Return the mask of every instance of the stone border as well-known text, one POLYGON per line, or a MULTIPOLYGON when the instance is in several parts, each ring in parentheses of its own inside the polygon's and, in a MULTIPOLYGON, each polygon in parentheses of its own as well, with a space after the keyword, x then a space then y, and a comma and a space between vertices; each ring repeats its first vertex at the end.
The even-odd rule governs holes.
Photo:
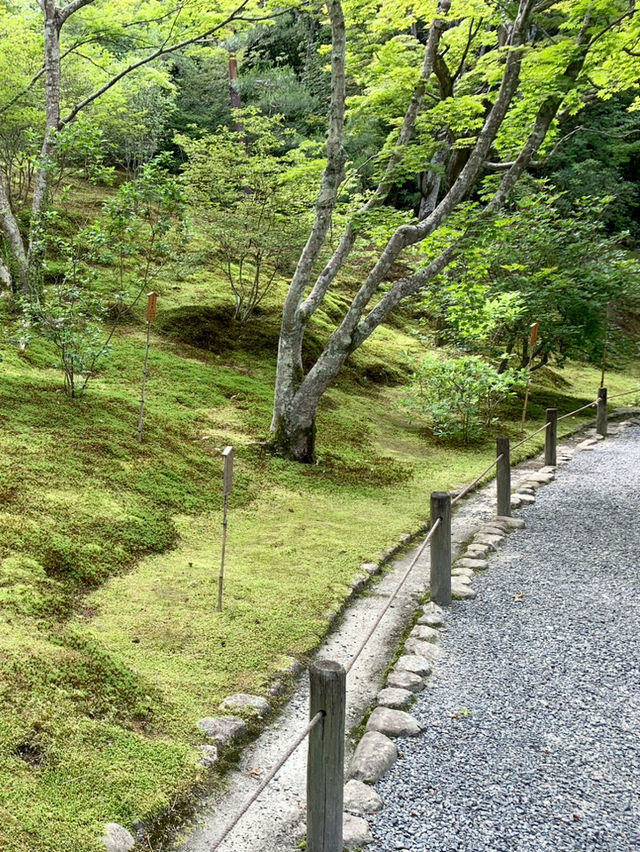
MULTIPOLYGON (((446 611, 433 602, 421 605, 414 615, 415 624, 400 651, 400 655, 387 677, 386 686, 376 694, 377 703, 367 722, 365 732, 356 749, 345 775, 347 782, 344 789, 344 848, 356 851, 374 840, 365 817, 384 808, 384 802, 373 786, 383 777, 399 756, 394 737, 418 736, 421 732, 419 724, 407 710, 415 703, 416 694, 427 688, 440 655, 439 630, 446 622, 446 611)), ((475 572, 488 569, 488 558, 509 533, 526 526, 522 518, 496 516, 491 522, 478 528, 463 554, 452 565, 452 595, 455 600, 475 599, 476 593, 471 586, 475 572)), ((557 446, 557 467, 546 466, 527 474, 512 496, 512 508, 535 503, 535 493, 539 488, 555 479, 555 469, 568 463, 576 451, 591 451, 603 436, 587 436, 573 448, 566 445, 557 446)), ((628 426, 640 426, 640 418, 633 417, 615 425, 609 424, 609 434, 612 438, 628 426)))

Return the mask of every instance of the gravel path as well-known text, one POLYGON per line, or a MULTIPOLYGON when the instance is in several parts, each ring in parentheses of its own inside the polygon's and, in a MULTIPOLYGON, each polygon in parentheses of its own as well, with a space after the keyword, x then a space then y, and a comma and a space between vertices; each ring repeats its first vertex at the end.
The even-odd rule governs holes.
POLYGON ((474 580, 477 599, 453 604, 442 637, 443 655, 431 688, 421 695, 412 711, 424 729, 419 738, 397 740, 403 756, 377 786, 386 806, 370 823, 375 840, 367 851, 525 852, 629 852, 640 847, 640 428, 630 428, 588 452, 579 453, 569 465, 558 471, 557 480, 538 492, 536 505, 520 513, 528 527, 511 535, 490 561, 488 571, 474 580))

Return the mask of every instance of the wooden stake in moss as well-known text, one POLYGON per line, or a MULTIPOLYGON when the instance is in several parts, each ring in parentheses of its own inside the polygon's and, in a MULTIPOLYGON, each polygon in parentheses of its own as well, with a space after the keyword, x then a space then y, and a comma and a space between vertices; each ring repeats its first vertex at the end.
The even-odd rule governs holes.
POLYGON ((158 295, 154 290, 148 294, 146 318, 147 331, 145 355, 142 378, 140 407, 137 434, 137 440, 142 443, 142 438, 144 414, 146 386, 148 371, 148 366, 150 347, 151 326, 156 317, 157 307, 157 299, 158 295))
POLYGON ((224 461, 223 484, 223 530, 221 560, 218 588, 218 600, 217 611, 222 612, 222 605, 225 561, 228 520, 228 501, 232 490, 233 480, 233 471, 234 449, 232 446, 227 446, 222 453, 224 461))
POLYGON ((539 326, 539 322, 535 322, 531 324, 531 331, 529 343, 530 354, 527 368, 528 372, 523 409, 521 428, 521 432, 524 433, 525 429, 525 423, 528 404, 531 376, 531 369, 535 346, 538 339, 539 326))

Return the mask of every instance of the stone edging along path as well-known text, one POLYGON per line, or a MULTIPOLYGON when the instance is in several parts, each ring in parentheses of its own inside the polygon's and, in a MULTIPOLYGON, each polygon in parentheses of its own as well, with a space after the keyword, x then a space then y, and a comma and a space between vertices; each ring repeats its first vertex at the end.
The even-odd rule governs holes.
MULTIPOLYGON (((347 729, 355 729, 374 703, 378 705, 369 718, 366 735, 356 750, 345 795, 345 847, 357 848, 368 840, 368 827, 360 815, 381 806, 371 786, 371 771, 363 767, 363 751, 376 741, 389 762, 397 749, 384 731, 391 718, 409 725, 402 708, 423 685, 439 652, 434 642, 442 616, 431 604, 419 610, 419 616, 406 642, 406 653, 401 656, 382 691, 381 675, 396 652, 398 642, 415 619, 416 608, 429 585, 428 550, 415 568, 363 654, 348 676, 347 729)), ((198 726, 208 741, 202 748, 201 765, 211 768, 229 748, 236 750, 247 738, 246 717, 253 717, 249 729, 264 726, 256 741, 243 750, 238 766, 227 775, 227 792, 203 802, 199 824, 183 840, 170 848, 185 852, 208 852, 228 819, 240 809, 298 731, 303 729, 308 719, 308 690, 306 678, 300 677, 295 692, 278 717, 269 723, 270 703, 262 697, 241 694, 229 697, 220 705, 223 715, 200 720, 198 726)), ((220 852, 280 852, 297 849, 304 834, 306 747, 299 748, 220 848, 220 852)), ((369 578, 428 529, 426 525, 413 535, 406 534, 397 546, 381 554, 378 562, 364 564, 352 584, 352 593, 341 614, 328 613, 333 628, 315 655, 347 663, 411 560, 413 552, 399 558, 377 582, 371 583, 369 578)), ((486 568, 486 557, 509 529, 522 525, 515 519, 495 519, 495 480, 470 495, 459 506, 453 518, 453 551, 455 556, 473 536, 473 540, 455 566, 453 588, 456 598, 475 597, 470 585, 474 572, 486 568)), ((554 476, 552 471, 543 468, 539 459, 530 459, 512 469, 514 507, 535 501, 535 490, 554 476)), ((127 852, 134 847, 134 837, 120 826, 108 824, 104 840, 109 852, 127 852)), ((283 692, 283 680, 302 673, 302 667, 296 661, 271 688, 270 702, 283 692)), ((564 440, 585 449, 597 443, 595 438, 564 440)), ((559 462, 568 459, 573 451, 568 444, 558 450, 559 462)), ((612 416, 636 413, 627 409, 612 416)), ((589 425, 577 429, 582 436, 589 425)), ((349 742, 348 751, 352 750, 356 742, 349 742)), ((145 839, 142 829, 138 840, 145 839)))

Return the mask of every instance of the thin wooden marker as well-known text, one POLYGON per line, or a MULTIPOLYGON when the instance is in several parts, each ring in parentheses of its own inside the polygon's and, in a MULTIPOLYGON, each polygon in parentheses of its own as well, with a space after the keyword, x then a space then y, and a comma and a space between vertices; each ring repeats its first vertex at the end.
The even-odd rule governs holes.
POLYGON ((527 367, 528 373, 523 410, 521 428, 521 432, 524 433, 530 386, 531 374, 531 367, 535 345, 538 339, 539 327, 539 322, 535 322, 531 324, 531 331, 529 343, 530 353, 528 365, 527 367))
POLYGON ((146 315, 147 331, 145 355, 142 378, 141 396, 137 436, 138 442, 142 442, 143 422, 144 418, 145 398, 146 386, 148 374, 148 366, 150 347, 151 326, 156 317, 157 307, 157 300, 158 294, 154 291, 147 294, 147 310, 146 315))
POLYGON ((228 502, 233 486, 233 472, 234 450, 233 446, 227 446, 222 453, 224 461, 223 484, 223 531, 222 544, 221 563, 219 575, 217 612, 222 612, 222 607, 224 576, 228 520, 228 502))

